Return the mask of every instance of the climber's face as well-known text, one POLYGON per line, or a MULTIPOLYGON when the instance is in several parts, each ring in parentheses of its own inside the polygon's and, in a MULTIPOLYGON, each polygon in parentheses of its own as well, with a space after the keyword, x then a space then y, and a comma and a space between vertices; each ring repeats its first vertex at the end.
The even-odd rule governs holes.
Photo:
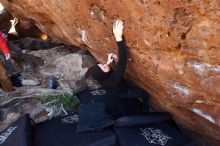
POLYGON ((101 69, 103 72, 108 73, 110 70, 109 66, 106 64, 98 64, 98 65, 101 69))

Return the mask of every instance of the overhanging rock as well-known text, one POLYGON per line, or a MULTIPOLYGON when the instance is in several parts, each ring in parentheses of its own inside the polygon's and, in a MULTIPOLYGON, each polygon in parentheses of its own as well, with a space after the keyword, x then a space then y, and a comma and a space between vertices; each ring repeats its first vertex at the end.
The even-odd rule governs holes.
POLYGON ((220 8, 220 0, 153 0, 122 0, 118 1, 106 0, 37 0, 33 1, 25 0, 0 0, 7 10, 18 17, 34 22, 40 29, 53 38, 66 43, 75 45, 89 49, 96 58, 100 61, 105 61, 108 52, 117 52, 116 45, 112 32, 112 27, 113 21, 117 18, 123 19, 125 25, 124 32, 125 37, 130 54, 127 69, 126 76, 136 83, 144 88, 152 94, 154 103, 162 110, 168 111, 172 113, 178 121, 186 127, 205 135, 220 140, 220 46, 220 8))

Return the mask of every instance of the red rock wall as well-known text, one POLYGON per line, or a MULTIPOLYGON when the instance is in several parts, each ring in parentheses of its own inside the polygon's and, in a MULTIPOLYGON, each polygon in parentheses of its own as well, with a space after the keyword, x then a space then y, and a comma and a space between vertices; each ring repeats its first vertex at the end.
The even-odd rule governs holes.
MULTIPOLYGON (((23 21, 19 20, 19 22, 16 26, 16 28, 15 26, 17 32, 20 38, 21 37, 30 37, 41 38, 44 33, 42 33, 42 31, 37 28, 34 24, 29 22, 30 21, 23 21)), ((11 26, 10 20, 14 19, 13 18, 13 16, 7 12, 5 10, 4 12, 0 14, 0 30, 3 31, 8 32, 10 30, 11 26)), ((17 36, 11 35, 9 34, 8 36, 9 40, 17 39, 17 36)))
POLYGON ((148 90, 153 96, 153 102, 162 110, 168 111, 172 113, 178 121, 186 127, 205 135, 220 140, 220 46, 220 0, 37 0, 33 1, 27 0, 0 0, 7 10, 19 17, 36 23, 39 28, 53 38, 64 42, 82 47, 88 46, 88 49, 94 54, 97 59, 101 61, 105 60, 108 52, 112 51, 116 52, 116 46, 112 32, 112 27, 113 21, 117 18, 121 18, 125 23, 124 33, 130 53, 130 58, 128 62, 127 75, 133 81, 148 90), (88 37, 88 42, 82 40, 82 36, 88 37))

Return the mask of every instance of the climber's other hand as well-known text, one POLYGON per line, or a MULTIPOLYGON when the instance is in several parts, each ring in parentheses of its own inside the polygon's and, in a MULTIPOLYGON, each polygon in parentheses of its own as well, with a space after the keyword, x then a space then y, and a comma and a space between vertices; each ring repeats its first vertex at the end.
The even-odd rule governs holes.
POLYGON ((116 39, 116 41, 121 41, 122 40, 123 30, 123 22, 120 20, 118 19, 114 22, 113 27, 113 32, 116 39))

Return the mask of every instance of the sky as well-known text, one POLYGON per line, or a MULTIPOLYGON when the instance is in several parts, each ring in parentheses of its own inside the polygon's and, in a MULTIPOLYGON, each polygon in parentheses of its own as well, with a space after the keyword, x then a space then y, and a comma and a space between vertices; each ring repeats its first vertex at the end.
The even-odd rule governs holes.
POLYGON ((2 11, 4 8, 0 2, 0 13, 1 15, 2 11))

